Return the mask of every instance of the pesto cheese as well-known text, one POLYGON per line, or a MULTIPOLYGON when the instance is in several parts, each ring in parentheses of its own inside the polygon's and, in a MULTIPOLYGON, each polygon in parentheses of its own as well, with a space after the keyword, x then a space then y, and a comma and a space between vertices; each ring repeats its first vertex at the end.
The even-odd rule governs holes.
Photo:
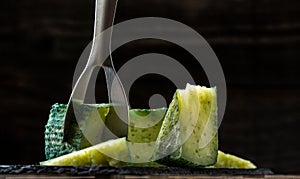
POLYGON ((162 124, 163 119, 167 110, 167 108, 161 108, 159 109, 133 109, 129 111, 129 118, 128 137, 128 141, 130 141, 138 143, 144 143, 156 141, 159 132, 162 124))
POLYGON ((218 151, 218 156, 217 163, 211 168, 231 168, 248 169, 255 169, 256 167, 251 161, 238 157, 234 155, 225 153, 221 151, 218 151))
POLYGON ((169 166, 207 166, 215 164, 217 160, 218 151, 217 118, 217 107, 216 88, 209 88, 191 85, 188 84, 185 90, 177 90, 169 107, 156 142, 154 156, 153 154, 153 159, 169 166))
POLYGON ((154 145, 161 127, 165 114, 167 110, 166 108, 161 108, 157 109, 133 109, 129 111, 129 118, 128 135, 127 139, 129 140, 128 145, 131 155, 132 163, 137 165, 148 166, 155 166, 158 164, 151 163, 150 160, 154 151, 154 145))

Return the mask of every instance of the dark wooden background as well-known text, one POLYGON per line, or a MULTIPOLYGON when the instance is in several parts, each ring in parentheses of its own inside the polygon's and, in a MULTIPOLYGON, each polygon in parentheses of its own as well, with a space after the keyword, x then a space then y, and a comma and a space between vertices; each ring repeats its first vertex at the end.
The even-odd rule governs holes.
MULTIPOLYGON (((300 111, 300 74, 299 70, 300 62, 300 0, 184 0, 179 1, 169 0, 120 0, 116 17, 116 22, 138 17, 151 16, 159 16, 174 19, 184 23, 198 31, 210 44, 219 58, 223 67, 228 87, 228 99, 226 113, 220 129, 220 149, 248 158, 260 167, 271 168, 276 172, 285 173, 289 172, 300 173, 300 145, 299 141, 300 111)), ((1 133, 0 138, 1 147, 0 158, 0 164, 32 164, 44 159, 44 143, 43 138, 44 126, 47 121, 50 107, 54 102, 67 103, 70 94, 73 74, 78 59, 82 51, 92 38, 94 7, 94 0, 30 0, 8 0, 0 2, 0 65, 1 84, 0 89, 0 129, 1 133)), ((188 53, 172 44, 160 41, 150 42, 143 41, 127 44, 114 54, 120 61, 115 65, 119 67, 133 56, 150 52, 159 52, 172 56, 184 64, 194 76, 198 84, 207 84, 200 66, 191 65, 193 59, 188 53)), ((136 82, 133 88, 131 103, 133 107, 146 107, 147 98, 153 93, 162 92, 169 102, 175 89, 169 81, 159 76, 146 76, 136 82)))

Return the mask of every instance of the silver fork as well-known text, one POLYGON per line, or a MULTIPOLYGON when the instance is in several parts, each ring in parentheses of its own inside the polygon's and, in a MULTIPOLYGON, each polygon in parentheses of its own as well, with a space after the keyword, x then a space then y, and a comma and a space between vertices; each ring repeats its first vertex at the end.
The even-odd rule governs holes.
POLYGON ((87 91, 90 81, 95 82, 98 74, 96 67, 102 67, 105 72, 109 101, 112 107, 114 107, 116 111, 121 111, 122 115, 122 119, 114 118, 110 119, 106 124, 106 130, 104 130, 104 137, 100 140, 105 140, 117 137, 126 136, 127 134, 128 109, 128 105, 124 90, 113 65, 110 48, 111 42, 112 28, 103 35, 103 31, 113 25, 117 3, 118 0, 96 0, 95 9, 95 15, 94 30, 93 43, 87 64, 74 86, 72 93, 69 100, 64 123, 64 133, 63 135, 64 141, 69 142, 72 140, 73 131, 72 124, 77 123, 85 119, 80 119, 80 115, 75 115, 81 112, 81 107, 84 103, 87 95, 92 95, 92 103, 96 103, 94 90, 88 90, 93 94, 87 94, 87 91), (119 101, 112 101, 112 95, 116 95, 118 96, 113 98, 119 101), (105 60, 108 51, 110 60, 105 60), (114 81, 114 87, 112 90, 112 84, 114 81))

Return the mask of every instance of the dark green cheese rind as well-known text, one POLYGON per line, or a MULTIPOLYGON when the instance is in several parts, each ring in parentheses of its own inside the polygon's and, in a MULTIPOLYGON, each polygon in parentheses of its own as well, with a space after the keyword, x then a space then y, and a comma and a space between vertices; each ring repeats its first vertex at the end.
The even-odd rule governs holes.
POLYGON ((45 151, 46 159, 50 159, 63 155, 70 153, 74 151, 79 150, 78 149, 66 142, 63 142, 63 136, 64 118, 66 111, 67 105, 65 104, 61 104, 55 103, 52 107, 50 111, 49 119, 46 126, 45 127, 45 151))

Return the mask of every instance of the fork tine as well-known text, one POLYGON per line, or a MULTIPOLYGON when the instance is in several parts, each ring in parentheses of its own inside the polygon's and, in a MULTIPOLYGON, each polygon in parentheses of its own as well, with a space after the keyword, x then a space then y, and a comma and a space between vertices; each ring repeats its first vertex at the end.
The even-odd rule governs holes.
POLYGON ((86 95, 86 91, 88 87, 90 80, 92 79, 94 67, 90 68, 85 68, 82 74, 81 74, 74 87, 68 103, 67 110, 66 114, 65 115, 64 125, 63 140, 69 143, 72 138, 74 133, 74 129, 72 129, 73 124, 77 124, 74 107, 75 107, 77 111, 80 111, 79 106, 84 103, 84 100, 86 95))

